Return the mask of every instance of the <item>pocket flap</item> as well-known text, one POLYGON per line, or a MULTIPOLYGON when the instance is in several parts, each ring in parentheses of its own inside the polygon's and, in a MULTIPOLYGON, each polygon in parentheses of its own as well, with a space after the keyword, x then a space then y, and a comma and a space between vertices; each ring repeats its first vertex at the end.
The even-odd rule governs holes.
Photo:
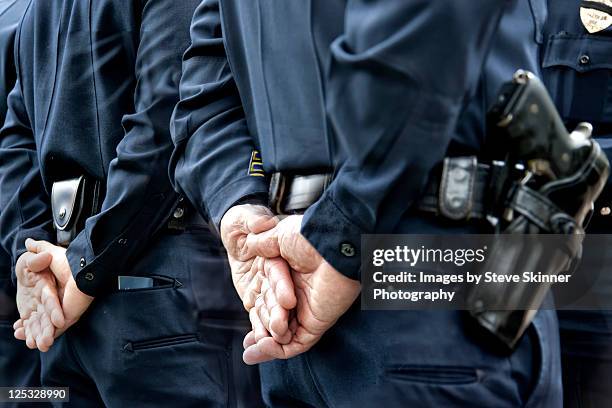
POLYGON ((72 221, 78 218, 81 207, 82 193, 84 181, 84 177, 82 177, 56 182, 52 185, 51 201, 53 218, 56 229, 62 231, 70 228, 72 221))
POLYGON ((543 67, 547 68, 555 66, 565 66, 573 69, 579 72, 585 72, 597 69, 612 69, 612 38, 589 35, 576 36, 565 33, 561 33, 553 36, 549 39, 546 49, 544 58, 543 67))

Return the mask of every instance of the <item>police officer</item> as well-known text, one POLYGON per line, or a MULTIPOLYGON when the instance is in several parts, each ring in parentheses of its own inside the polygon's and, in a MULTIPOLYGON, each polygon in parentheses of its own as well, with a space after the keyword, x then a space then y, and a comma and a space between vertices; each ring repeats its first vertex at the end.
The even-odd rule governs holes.
MULTIPOLYGON (((0 386, 36 386, 40 384, 40 361, 38 352, 28 350, 24 344, 14 338, 12 325, 18 316, 15 300, 15 289, 11 280, 11 260, 9 255, 0 248, 0 386)), ((14 50, 14 40, 17 26, 30 0, 5 0, 0 2, 0 123, 3 123, 6 115, 6 100, 8 93, 13 87, 16 75, 13 56, 14 50)))
POLYGON ((536 42, 541 42, 546 5, 543 1, 336 1, 286 2, 205 0, 196 11, 192 26, 192 45, 185 54, 180 101, 173 116, 173 136, 176 146, 171 165, 177 187, 216 222, 228 252, 235 286, 249 312, 254 330, 245 338, 245 360, 251 363, 288 358, 260 365, 265 403, 271 406, 510 406, 561 406, 560 372, 556 316, 550 311, 540 311, 513 355, 498 354, 468 332, 459 312, 366 312, 351 304, 358 292, 361 233, 405 233, 456 234, 487 231, 475 222, 452 222, 439 216, 427 216, 413 208, 443 157, 479 153, 486 138, 484 116, 499 87, 518 67, 538 71, 536 42), (368 395, 380 389, 379 400, 368 400, 368 395), (277 224, 272 213, 289 215, 277 224), (295 307, 296 318, 289 319, 288 310, 295 307))
POLYGON ((258 378, 232 357, 232 349, 238 349, 246 326, 218 245, 204 220, 173 191, 166 173, 172 145, 168 126, 172 110, 177 101, 182 54, 189 42, 189 24, 197 1, 60 0, 31 2, 16 37, 17 82, 8 99, 8 115, 0 136, 0 195, 2 199, 1 229, 3 246, 11 251, 18 282, 18 303, 22 319, 15 324, 16 336, 42 351, 42 385, 70 387, 70 403, 75 406, 165 406, 178 401, 183 406, 258 406, 258 378), (87 217, 84 228, 78 229, 83 214, 87 217))
MULTIPOLYGON (((594 125, 593 134, 609 157, 612 150, 612 105, 608 99, 612 88, 612 31, 610 24, 612 13, 609 2, 601 1, 556 0, 549 2, 549 14, 546 26, 546 44, 542 54, 543 78, 568 128, 584 120, 594 125)), ((563 310, 558 313, 561 337, 564 395, 564 402, 566 407, 607 406, 612 400, 612 391, 609 385, 609 379, 612 374, 612 311, 575 311, 563 310)), ((587 231, 593 234, 608 234, 612 231, 611 216, 612 199, 610 186, 606 186, 598 201, 587 231)), ((599 254, 591 253, 586 245, 581 268, 573 274, 576 279, 595 279, 601 264, 609 265, 609 251, 599 254)), ((603 269, 600 278, 591 295, 609 299, 612 292, 612 281, 608 270, 603 269)))

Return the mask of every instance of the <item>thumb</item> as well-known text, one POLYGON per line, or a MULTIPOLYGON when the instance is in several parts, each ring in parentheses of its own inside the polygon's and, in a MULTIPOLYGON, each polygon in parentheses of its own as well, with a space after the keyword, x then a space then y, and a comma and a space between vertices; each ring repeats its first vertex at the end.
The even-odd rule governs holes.
POLYGON ((257 234, 273 229, 277 225, 279 221, 277 217, 265 213, 260 215, 253 215, 247 218, 246 222, 247 226, 247 230, 252 233, 257 234))
POLYGON ((47 241, 36 241, 32 239, 26 239, 26 248, 31 252, 38 254, 42 254, 47 253, 51 255, 51 258, 49 266, 52 272, 61 285, 64 285, 68 280, 71 275, 70 269, 66 267, 65 249, 52 244, 47 241))
POLYGON ((52 261, 52 255, 48 252, 43 252, 39 253, 31 253, 27 255, 26 262, 26 266, 31 272, 38 273, 45 271, 50 265, 52 261))
POLYGON ((44 252, 48 252, 51 253, 55 249, 55 245, 43 240, 38 241, 28 238, 25 242, 26 249, 30 252, 37 254, 44 252))
POLYGON ((266 258, 275 258, 281 256, 280 247, 278 239, 278 227, 257 234, 253 233, 247 235, 246 242, 246 247, 250 256, 253 257, 258 256, 266 258))

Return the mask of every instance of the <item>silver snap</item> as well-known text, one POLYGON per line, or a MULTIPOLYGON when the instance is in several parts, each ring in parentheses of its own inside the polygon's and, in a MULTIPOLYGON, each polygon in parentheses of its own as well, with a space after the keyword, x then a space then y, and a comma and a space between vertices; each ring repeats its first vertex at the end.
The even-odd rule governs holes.
POLYGON ((125 245, 127 243, 127 239, 123 238, 122 238, 118 240, 118 243, 122 245, 125 245))
POLYGON ((61 219, 65 218, 65 217, 67 213, 67 211, 65 207, 62 207, 59 212, 59 216, 61 219))
POLYGON ((355 256, 356 250, 355 252, 355 248, 352 244, 348 243, 342 243, 341 246, 340 251, 343 255, 347 257, 351 257, 355 256))
POLYGON ((458 182, 462 182, 466 180, 468 176, 468 172, 465 169, 461 168, 456 168, 452 170, 451 174, 453 179, 458 182))
POLYGON ((585 65, 590 63, 590 58, 589 56, 585 54, 580 57, 579 62, 581 65, 585 65))
POLYGON ((80 266, 81 268, 85 267, 86 263, 85 257, 84 259, 83 256, 80 260, 80 266))
POLYGON ((454 196, 450 198, 450 203, 449 203, 452 208, 459 208, 463 205, 464 201, 461 197, 457 196, 454 196))
POLYGON ((178 219, 184 216, 184 212, 183 208, 179 207, 177 208, 176 208, 173 214, 173 217, 177 219, 178 219))
POLYGON ((88 281, 93 281, 94 279, 94 274, 90 272, 88 272, 87 274, 86 272, 85 279, 88 281))

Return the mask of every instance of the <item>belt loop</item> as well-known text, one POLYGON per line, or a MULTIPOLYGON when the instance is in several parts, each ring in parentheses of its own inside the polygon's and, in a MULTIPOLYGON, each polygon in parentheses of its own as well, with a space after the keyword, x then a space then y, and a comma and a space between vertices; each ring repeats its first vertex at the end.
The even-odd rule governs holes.
POLYGON ((284 215, 283 207, 283 203, 285 198, 286 186, 286 178, 281 172, 276 172, 272 174, 270 181, 269 194, 269 207, 278 215, 284 215))

